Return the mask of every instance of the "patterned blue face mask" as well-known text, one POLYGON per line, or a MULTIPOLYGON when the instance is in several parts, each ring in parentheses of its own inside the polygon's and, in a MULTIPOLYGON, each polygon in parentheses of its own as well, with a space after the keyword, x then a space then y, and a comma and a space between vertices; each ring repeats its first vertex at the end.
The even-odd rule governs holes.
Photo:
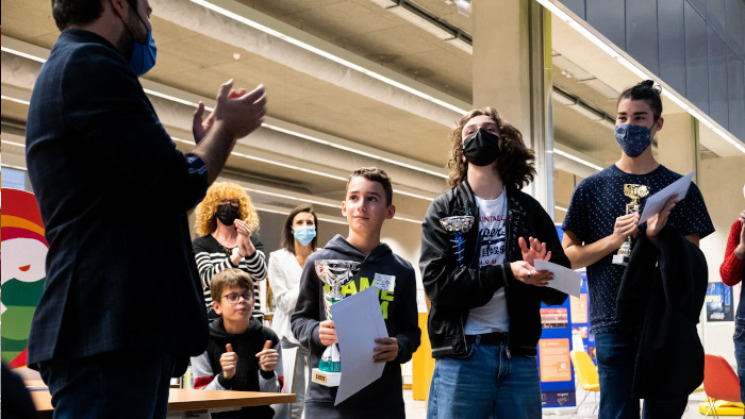
POLYGON ((316 232, 315 227, 311 226, 306 226, 302 227, 294 227, 294 237, 300 244, 304 246, 309 244, 316 236, 316 232))
POLYGON ((153 68, 156 60, 157 50, 151 29, 149 29, 147 33, 147 39, 146 43, 142 44, 138 42, 134 42, 133 47, 132 54, 130 58, 129 63, 134 72, 139 76, 146 74, 149 70, 153 68))
POLYGON ((642 126, 630 124, 615 125, 615 137, 626 155, 633 158, 640 156, 651 143, 651 129, 642 126))

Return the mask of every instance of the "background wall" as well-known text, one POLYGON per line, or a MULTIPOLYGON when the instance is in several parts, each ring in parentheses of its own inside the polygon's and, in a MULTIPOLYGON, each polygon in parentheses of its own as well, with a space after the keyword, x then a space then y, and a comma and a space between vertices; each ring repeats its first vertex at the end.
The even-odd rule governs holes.
POLYGON ((561 2, 595 28, 616 45, 625 51, 740 139, 745 137, 745 57, 745 0, 565 0, 561 2))
MULTIPOLYGON (((722 281, 719 272, 719 268, 723 260, 727 239, 731 225, 745 207, 745 198, 743 194, 743 186, 745 182, 745 157, 731 157, 705 159, 700 164, 698 185, 702 192, 716 231, 701 241, 701 247, 707 259, 709 274, 709 282, 722 281)), ((703 337, 706 352, 722 355, 731 363, 735 363, 733 342, 732 337, 734 330, 733 322, 703 322, 703 337)), ((733 287, 733 298, 736 310, 742 285, 733 287)))

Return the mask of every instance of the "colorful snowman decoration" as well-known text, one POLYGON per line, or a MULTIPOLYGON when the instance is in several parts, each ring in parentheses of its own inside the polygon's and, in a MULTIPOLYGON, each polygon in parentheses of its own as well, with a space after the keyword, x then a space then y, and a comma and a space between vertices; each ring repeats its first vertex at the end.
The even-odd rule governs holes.
POLYGON ((1 223, 2 251, 2 272, 0 292, 1 330, 0 355, 3 362, 11 368, 24 367, 26 363, 27 344, 33 315, 42 295, 46 276, 45 267, 48 245, 44 237, 44 229, 37 203, 34 195, 26 191, 2 188, 2 219, 1 223))

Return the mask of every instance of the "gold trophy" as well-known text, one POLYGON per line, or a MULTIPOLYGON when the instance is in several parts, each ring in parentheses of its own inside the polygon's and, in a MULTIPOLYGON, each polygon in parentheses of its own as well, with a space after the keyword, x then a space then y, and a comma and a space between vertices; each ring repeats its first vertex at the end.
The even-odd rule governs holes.
MULTIPOLYGON (((624 184, 624 194, 631 199, 631 202, 626 205, 626 215, 638 212, 640 207, 638 200, 646 197, 649 193, 649 189, 646 185, 630 184, 624 184)), ((626 266, 628 263, 631 251, 631 236, 629 236, 619 249, 617 253, 613 256, 612 263, 618 265, 626 266)))

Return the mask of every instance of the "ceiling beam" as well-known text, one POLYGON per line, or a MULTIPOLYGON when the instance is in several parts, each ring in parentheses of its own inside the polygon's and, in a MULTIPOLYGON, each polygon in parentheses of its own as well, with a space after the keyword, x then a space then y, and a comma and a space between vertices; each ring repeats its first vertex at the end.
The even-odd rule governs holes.
POLYGON ((210 1, 206 0, 152 0, 153 14, 164 20, 284 65, 291 61, 293 69, 323 81, 448 127, 471 107, 471 105, 330 43, 233 0, 210 1))

